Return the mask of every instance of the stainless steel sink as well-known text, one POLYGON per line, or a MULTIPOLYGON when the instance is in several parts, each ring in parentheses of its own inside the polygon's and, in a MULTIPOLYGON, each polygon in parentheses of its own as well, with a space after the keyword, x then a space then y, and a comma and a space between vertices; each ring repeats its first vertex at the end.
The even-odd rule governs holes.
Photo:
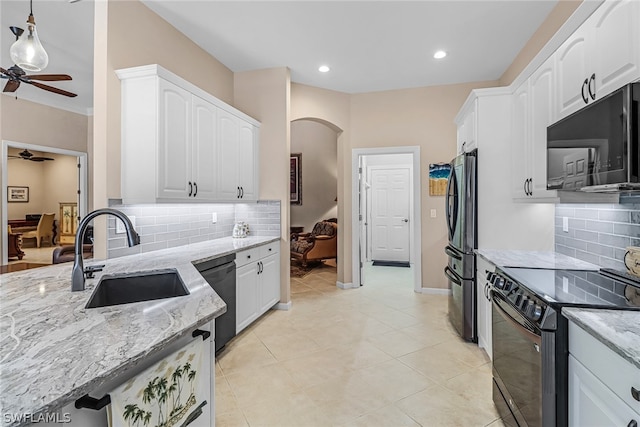
POLYGON ((174 297, 188 295, 189 292, 175 269, 162 269, 135 273, 104 275, 98 283, 85 308, 95 308, 174 297))

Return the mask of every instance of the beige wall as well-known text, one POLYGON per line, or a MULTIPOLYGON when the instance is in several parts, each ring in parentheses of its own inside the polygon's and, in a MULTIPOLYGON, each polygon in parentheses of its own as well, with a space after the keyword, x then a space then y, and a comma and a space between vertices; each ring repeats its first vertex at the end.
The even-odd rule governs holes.
POLYGON ((234 79, 234 103, 236 107, 261 122, 259 152, 260 184, 260 199, 281 201, 281 252, 280 256, 281 280, 281 303, 290 302, 290 279, 289 217, 290 213, 288 185, 289 181, 290 124, 290 74, 288 68, 283 67, 239 73, 236 73, 234 79))
POLYGON ((532 60, 550 39, 566 21, 582 2, 582 0, 560 0, 557 4, 551 11, 545 20, 537 30, 504 73, 499 80, 499 86, 508 86, 532 60))
POLYGON ((291 225, 305 226, 305 231, 310 232, 317 221, 337 216, 337 204, 335 200, 337 193, 337 134, 335 130, 322 123, 309 120, 299 120, 291 123, 291 153, 301 153, 302 191, 302 205, 291 205, 291 225))
POLYGON ((60 148, 82 152, 87 152, 87 143, 88 127, 87 116, 12 97, 2 95, 0 99, 0 135, 3 140, 60 148))
MULTIPOLYGON (((29 203, 7 203, 7 219, 24 219, 26 214, 55 213, 58 220, 59 202, 76 202, 78 185, 77 157, 32 151, 36 156, 43 155, 54 159, 54 161, 37 162, 27 161, 15 158, 8 162, 7 175, 7 186, 29 186, 29 203)), ((23 149, 10 148, 8 151, 9 155, 15 155, 23 149)))

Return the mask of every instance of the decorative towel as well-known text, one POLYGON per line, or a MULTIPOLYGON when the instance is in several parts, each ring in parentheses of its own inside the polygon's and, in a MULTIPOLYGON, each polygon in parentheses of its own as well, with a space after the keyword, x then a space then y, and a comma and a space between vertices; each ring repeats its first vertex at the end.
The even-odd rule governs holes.
POLYGON ((145 426, 168 427, 179 426, 210 427, 209 410, 202 409, 208 404, 210 378, 205 373, 202 357, 203 339, 197 338, 186 346, 165 358, 115 389, 111 393, 111 404, 107 411, 109 427, 122 427, 145 426))

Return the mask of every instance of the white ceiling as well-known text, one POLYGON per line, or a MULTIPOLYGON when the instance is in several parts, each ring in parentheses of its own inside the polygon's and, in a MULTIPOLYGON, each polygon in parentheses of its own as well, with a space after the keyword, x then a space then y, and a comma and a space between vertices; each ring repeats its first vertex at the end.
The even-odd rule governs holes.
MULTIPOLYGON (((290 68, 293 82, 350 93, 355 93, 498 79, 556 4, 557 0, 445 1, 305 1, 141 0, 150 8, 235 72, 285 66, 290 68), (444 49, 450 54, 440 62, 431 56, 438 49, 444 49), (331 71, 325 75, 316 71, 321 64, 330 65, 331 71)), ((17 92, 18 96, 49 104, 57 104, 73 111, 85 111, 93 107, 92 90, 93 1, 87 0, 70 3, 66 0, 34 0, 34 12, 39 34, 51 60, 45 73, 68 73, 75 79, 71 82, 55 82, 51 84, 79 94, 78 98, 71 99, 22 85, 17 92)), ((8 50, 13 40, 9 25, 23 25, 28 15, 28 0, 1 0, 0 5, 0 43, 2 47, 1 65, 6 69, 11 65, 8 50)))

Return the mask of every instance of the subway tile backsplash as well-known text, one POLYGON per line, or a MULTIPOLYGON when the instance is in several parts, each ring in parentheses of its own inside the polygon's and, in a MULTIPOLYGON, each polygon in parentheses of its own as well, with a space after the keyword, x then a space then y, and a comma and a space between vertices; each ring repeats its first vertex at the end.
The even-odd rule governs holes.
POLYGON ((127 247, 126 234, 116 234, 116 220, 113 216, 108 218, 108 258, 112 258, 139 253, 143 253, 231 236, 235 221, 244 221, 249 224, 251 236, 280 236, 280 201, 259 201, 255 203, 229 204, 178 204, 132 205, 114 204, 110 207, 120 210, 129 216, 135 216, 135 227, 141 238, 141 244, 134 247, 127 247), (215 225, 212 221, 212 213, 218 214, 215 225))
POLYGON ((640 246, 640 204, 609 205, 601 204, 557 204, 555 211, 555 251, 561 253, 605 267, 621 270, 626 270, 623 260, 627 246, 640 246), (564 218, 568 218, 568 232, 563 231, 563 224, 564 218))

